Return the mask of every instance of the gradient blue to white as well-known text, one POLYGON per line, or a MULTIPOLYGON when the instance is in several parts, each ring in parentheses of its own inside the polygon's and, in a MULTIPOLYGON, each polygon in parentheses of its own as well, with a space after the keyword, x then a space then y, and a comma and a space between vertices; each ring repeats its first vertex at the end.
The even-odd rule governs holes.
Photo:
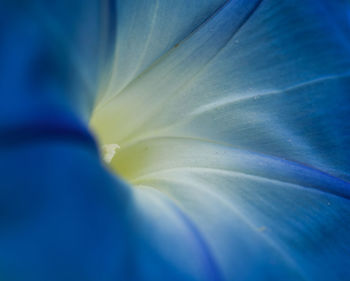
POLYGON ((285 0, 177 1, 158 0, 102 1, 62 1, 54 6, 38 0, 26 5, 24 1, 4 1, 0 34, 5 43, 0 46, 1 67, 0 90, 5 94, 0 106, 1 164, 1 223, 4 227, 0 231, 0 280, 6 280, 245 280, 350 280, 350 93, 350 5, 348 1, 285 0), (110 170, 105 168, 86 130, 88 119, 101 145, 119 145, 110 165, 110 170), (29 135, 15 128, 24 124, 29 135), (39 131, 36 121, 47 118, 47 122, 41 122, 39 131))

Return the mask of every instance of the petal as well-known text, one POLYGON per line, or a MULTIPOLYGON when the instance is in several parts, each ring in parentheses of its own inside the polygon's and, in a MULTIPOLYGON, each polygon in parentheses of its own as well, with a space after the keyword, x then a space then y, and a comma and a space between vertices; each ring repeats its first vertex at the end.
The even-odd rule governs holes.
MULTIPOLYGON (((229 1, 178 45, 161 57, 109 100, 95 110, 92 121, 103 143, 118 143, 121 148, 112 161, 113 168, 134 185, 152 187, 168 195, 197 226, 227 280, 342 280, 349 275, 349 221, 350 203, 349 168, 350 104, 348 96, 350 85, 350 54, 348 4, 344 1, 280 1, 260 1, 229 1)), ((154 192, 147 188, 144 192, 154 192)))
POLYGON ((104 103, 117 94, 129 83, 156 60, 167 52, 176 44, 182 41, 227 1, 223 0, 205 0, 201 1, 191 0, 180 0, 175 2, 155 0, 146 0, 136 1, 132 1, 116 1, 115 7, 111 6, 110 9, 115 9, 116 17, 116 28, 115 33, 117 38, 115 46, 115 52, 113 60, 113 68, 110 74, 111 78, 107 83, 102 91, 100 98, 105 98, 99 102, 104 103))
POLYGON ((0 34, 1 40, 0 53, 1 67, 0 91, 2 95, 2 99, 0 111, 0 126, 8 120, 18 118, 24 112, 36 112, 38 106, 47 107, 64 105, 79 113, 84 118, 89 117, 96 96, 101 68, 108 69, 105 58, 108 47, 108 36, 103 34, 108 28, 99 15, 104 12, 99 0, 77 1, 60 1, 53 3, 40 0, 31 1, 30 5, 25 1, 15 1, 5 0, 0 3, 0 34))
MULTIPOLYGON (((143 190, 144 201, 148 200, 146 193, 154 194, 150 187, 168 195, 191 220, 198 229, 216 261, 226 280, 325 280, 340 280, 349 275, 350 260, 346 258, 350 243, 350 184, 319 171, 296 163, 264 155, 250 153, 222 145, 193 139, 165 138, 153 138, 121 150, 113 162, 114 168, 128 179, 138 189, 143 190)), ((155 208, 159 216, 153 220, 165 223, 163 210, 152 200, 147 207, 155 208)), ((161 196, 156 192, 159 201, 161 196)), ((176 251, 172 254, 176 257, 176 251)))
POLYGON ((202 138, 232 145, 238 148, 276 156, 316 167, 334 175, 349 179, 350 156, 348 152, 350 102, 347 93, 349 89, 350 43, 344 32, 349 26, 343 17, 341 1, 336 1, 332 10, 328 3, 308 1, 299 5, 293 1, 276 4, 272 1, 264 1, 258 6, 258 1, 231 1, 179 46, 161 58, 113 100, 95 111, 91 122, 104 143, 117 143, 122 146, 137 139, 155 136, 178 136, 202 138))
POLYGON ((128 265, 136 269, 133 273, 134 280, 177 280, 181 281, 204 280, 202 281, 211 280, 219 281, 223 280, 217 262, 214 257, 210 248, 197 227, 188 217, 183 210, 164 194, 154 189, 152 186, 140 184, 133 192, 133 209, 131 213, 131 217, 134 225, 132 236, 133 246, 133 262, 128 265))
POLYGON ((117 142, 118 144, 122 143, 133 134, 143 132, 143 127, 145 118, 154 113, 156 109, 162 106, 162 102, 169 100, 172 95, 184 84, 188 82, 199 70, 215 57, 217 53, 229 42, 231 38, 258 5, 259 1, 252 1, 244 4, 245 1, 230 1, 225 3, 220 9, 192 33, 178 44, 144 72, 121 92, 106 102, 102 102, 96 108, 92 117, 91 124, 105 143, 117 142), (134 114, 136 112, 142 113, 142 115, 134 114))

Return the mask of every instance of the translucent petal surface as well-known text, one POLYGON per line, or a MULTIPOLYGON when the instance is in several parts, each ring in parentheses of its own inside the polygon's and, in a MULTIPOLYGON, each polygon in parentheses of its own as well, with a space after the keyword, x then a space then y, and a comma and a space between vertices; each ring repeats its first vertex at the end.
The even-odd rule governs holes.
POLYGON ((96 110, 92 121, 104 143, 116 142, 121 146, 134 139, 152 136, 177 136, 198 137, 228 143, 238 148, 269 154, 314 166, 348 179, 349 156, 345 145, 349 142, 349 125, 346 121, 349 114, 349 67, 350 63, 349 41, 343 29, 348 28, 343 19, 323 3, 307 2, 299 5, 294 2, 277 4, 265 0, 255 12, 257 1, 245 1, 244 5, 237 0, 228 3, 210 20, 173 51, 164 56, 107 105, 96 110))
POLYGON ((348 5, 346 1, 266 1, 228 1, 213 15, 172 49, 161 56, 132 80, 121 85, 109 99, 96 108, 91 122, 104 144, 117 143, 121 148, 113 159, 111 165, 120 175, 139 188, 135 191, 161 198, 165 193, 191 219, 198 229, 224 276, 228 280, 342 280, 349 276, 350 260, 347 255, 350 243, 349 215, 350 209, 349 160, 350 112, 350 54, 348 5))
POLYGON ((114 161, 115 168, 123 174, 136 186, 150 186, 167 194, 179 204, 197 225, 229 280, 234 277, 244 280, 253 280, 259 276, 269 279, 304 280, 311 280, 316 276, 322 280, 334 278, 335 274, 342 276, 348 274, 349 260, 344 257, 349 244, 349 229, 348 225, 349 211, 350 185, 343 181, 296 163, 261 155, 244 152, 225 146, 199 140, 168 138, 161 138, 146 141, 122 151, 114 161), (319 267, 319 263, 324 264, 324 273, 319 267), (254 270, 248 269, 254 265, 254 270))
POLYGON ((4 0, 0 4, 0 63, 2 101, 0 105, 0 193, 0 280, 11 280, 223 280, 346 280, 349 275, 349 145, 349 17, 347 1, 276 1, 270 0, 194 1, 61 1, 57 2, 4 0), (88 115, 96 92, 98 76, 101 80, 101 95, 91 122, 104 144, 120 146, 111 163, 112 167, 129 182, 129 186, 111 176, 101 164, 96 151, 85 140, 87 133, 75 137, 73 132, 81 127, 68 118, 68 125, 54 115, 44 115, 62 108, 79 112, 80 116, 88 115))
POLYGON ((115 1, 115 5, 111 5, 109 9, 115 9, 116 25, 115 33, 116 37, 115 53, 113 61, 113 68, 111 74, 111 79, 102 90, 100 97, 100 105, 110 100, 110 98, 119 94, 133 79, 139 75, 157 59, 163 55, 186 38, 189 34, 193 32, 204 22, 218 9, 224 4, 225 0, 205 0, 201 1, 191 0, 167 1, 154 0, 134 0, 130 1, 115 1))

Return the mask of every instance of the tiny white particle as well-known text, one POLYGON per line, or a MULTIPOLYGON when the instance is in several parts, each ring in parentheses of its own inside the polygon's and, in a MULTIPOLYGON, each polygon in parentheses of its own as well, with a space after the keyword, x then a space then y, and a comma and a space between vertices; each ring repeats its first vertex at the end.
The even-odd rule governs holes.
POLYGON ((107 144, 102 146, 103 158, 106 163, 110 163, 115 155, 117 149, 120 149, 120 146, 116 144, 107 144))

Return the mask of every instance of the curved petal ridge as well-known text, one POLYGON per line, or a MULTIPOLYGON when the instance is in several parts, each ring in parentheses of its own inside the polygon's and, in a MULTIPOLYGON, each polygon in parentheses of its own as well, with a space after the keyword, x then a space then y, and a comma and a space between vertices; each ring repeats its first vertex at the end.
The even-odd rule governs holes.
POLYGON ((185 167, 190 168, 196 167, 229 170, 265 178, 312 188, 337 195, 345 198, 350 199, 350 183, 330 175, 313 167, 268 155, 240 150, 227 145, 199 139, 175 137, 155 137, 135 144, 120 150, 117 157, 113 159, 111 164, 121 175, 125 174, 130 181, 134 181, 135 178, 166 169, 179 168, 185 167), (131 171, 128 167, 132 167, 131 171))
MULTIPOLYGON (((183 242, 185 249, 189 242, 191 246, 187 249, 193 250, 192 254, 201 262, 197 265, 201 267, 202 273, 206 273, 198 280, 213 280, 218 281, 222 280, 221 273, 211 252, 210 248, 195 224, 194 224, 174 201, 154 187, 148 184, 141 184, 133 191, 138 201, 142 199, 142 202, 136 202, 141 207, 141 217, 146 213, 147 220, 152 219, 155 224, 155 228, 149 233, 148 229, 138 231, 145 231, 153 236, 156 234, 157 230, 164 233, 164 229, 168 228, 175 236, 167 236, 165 241, 160 235, 159 241, 155 240, 154 243, 158 244, 160 250, 168 249, 169 243, 174 242, 176 243, 183 242), (181 235, 178 242, 172 241, 178 232, 181 235), (160 229, 157 229, 157 224, 161 221, 160 216, 164 219, 160 229), (142 204, 146 204, 147 210, 142 210, 142 204), (180 226, 176 220, 180 221, 183 226, 180 226), (150 214, 150 208, 152 213, 156 213, 156 216, 150 214), (167 245, 160 245, 163 243, 167 245), (182 241, 181 239, 187 239, 182 241)), ((182 262, 190 257, 180 256, 186 254, 176 249, 179 255, 175 261, 179 265, 184 263, 182 262)), ((188 265, 184 265, 185 271, 187 270, 188 265)), ((144 226, 149 227, 149 222, 144 226)), ((193 276, 188 279, 192 280, 193 276)))
MULTIPOLYGON (((328 125, 339 125, 341 118, 323 116, 318 120, 319 112, 324 115, 333 113, 320 104, 318 112, 314 107, 310 108, 311 99, 304 95, 293 95, 293 103, 282 95, 279 103, 275 97, 273 109, 267 104, 257 103, 248 105, 249 111, 237 107, 226 113, 220 112, 221 108, 211 113, 185 124, 180 123, 187 119, 189 114, 204 105, 215 103, 218 97, 233 96, 243 97, 288 88, 316 79, 337 73, 344 73, 349 58, 344 52, 344 47, 331 36, 323 36, 330 27, 311 19, 321 15, 316 11, 302 10, 290 2, 276 6, 272 1, 264 1, 264 5, 252 17, 225 52, 216 59, 195 84, 174 94, 174 90, 183 84, 176 72, 172 79, 162 75, 166 67, 152 69, 153 74, 147 73, 148 80, 144 77, 128 90, 128 98, 123 97, 103 113, 96 113, 95 124, 105 143, 124 142, 146 135, 156 130, 155 134, 212 138, 224 142, 228 142, 243 149, 252 150, 281 157, 315 166, 321 163, 319 168, 342 178, 348 178, 344 167, 349 165, 344 154, 342 155, 336 147, 344 147, 345 139, 340 136, 347 136, 338 130, 329 131, 328 125), (293 119, 305 117, 309 118, 305 120, 313 130, 306 133, 293 119), (296 19, 305 20, 305 25, 298 25, 295 31, 291 28, 296 19), (281 117, 282 113, 281 102, 293 113, 281 117), (296 114, 294 105, 299 104, 307 109, 296 114), (277 52, 275 38, 281 38, 278 44, 283 52, 277 52), (326 152, 331 150, 337 154, 332 160, 326 152), (179 121, 178 126, 167 129, 167 125, 179 121), (256 47, 255 41, 265 38, 260 47, 256 47), (128 126, 120 125, 118 120, 128 120, 128 126), (171 84, 169 88, 157 85, 160 79, 163 84, 171 84), (297 60, 291 60, 296 51, 301 57, 297 60), (263 25, 267 28, 256 28, 271 20, 271 25, 263 25), (316 137, 327 131, 322 141, 316 137), (140 112, 138 118, 129 112, 140 112), (300 40, 301 36, 307 37, 306 42, 300 40), (166 132, 158 132, 159 128, 165 128, 166 132), (252 138, 254 131, 258 137, 252 138), (218 119, 223 122, 213 122, 218 119), (127 112, 126 108, 133 108, 127 112), (302 73, 297 73, 302 68, 302 73), (237 137, 242 133, 242 138, 237 137), (306 16, 311 14, 310 19, 306 16)), ((318 99, 331 99, 331 95, 325 96, 326 92, 337 85, 328 85, 319 89, 317 93, 311 89, 310 95, 316 95, 318 99)), ((345 99, 346 82, 340 87, 336 88, 338 100, 345 99)), ((346 122, 343 122, 337 129, 346 130, 346 122)), ((333 80, 325 80, 328 84, 333 80)), ((340 101, 344 108, 344 101, 340 101)))
POLYGON ((91 121, 92 126, 98 131, 104 131, 99 134, 105 138, 118 133, 119 137, 113 136, 114 139, 118 139, 119 142, 128 138, 132 138, 132 134, 139 129, 150 116, 153 116, 154 112, 161 107, 164 102, 186 84, 195 76, 214 58, 215 58, 256 10, 261 2, 261 0, 257 0, 247 3, 244 1, 229 1, 222 10, 189 38, 180 45, 167 54, 164 59, 160 60, 152 67, 132 83, 118 96, 101 107, 96 108, 91 121), (121 116, 127 116, 129 110, 127 105, 131 103, 135 110, 142 109, 144 113, 148 115, 141 119, 137 118, 129 119, 129 123, 127 127, 119 128, 118 132, 106 128, 114 124, 109 119, 112 114, 116 112, 121 116), (177 84, 169 84, 169 79, 173 79, 174 76, 177 80, 177 84), (146 101, 149 105, 145 110, 144 105, 146 101), (187 64, 189 59, 191 59, 191 64, 187 64), (182 68, 186 65, 185 72, 182 68), (143 95, 139 96, 142 91, 143 95))
MULTIPOLYGON (((132 84, 136 80, 140 77, 145 73, 149 71, 158 64, 168 57, 168 55, 175 51, 178 47, 182 45, 189 40, 198 32, 202 29, 207 27, 205 26, 222 11, 232 0, 226 0, 218 9, 201 23, 193 30, 190 32, 182 39, 178 42, 164 54, 162 55, 151 64, 138 74, 135 78, 131 80, 111 97, 97 104, 96 110, 97 110, 114 99, 132 84)), ((148 36, 144 47, 142 53, 141 58, 137 64, 137 67, 135 67, 134 74, 138 72, 138 68, 140 68, 143 59, 146 53, 148 45, 150 44, 150 40, 152 36, 153 31, 155 22, 155 18, 157 17, 157 11, 159 7, 159 1, 156 2, 151 22, 150 32, 148 32, 148 36)), ((113 89, 113 85, 112 86, 113 89)))
MULTIPOLYGON (((128 83, 114 94, 113 97, 104 99, 106 97, 102 94, 104 93, 114 91, 114 85, 112 82, 114 78, 112 74, 116 72, 118 64, 118 57, 116 56, 117 52, 117 49, 115 49, 113 54, 114 64, 112 71, 111 69, 110 77, 111 75, 110 80, 105 82, 107 85, 107 89, 101 91, 99 97, 98 96, 99 102, 96 103, 95 111, 96 109, 97 111, 99 107, 101 107, 115 97, 120 94, 123 90, 130 82, 128 83)), ((149 47, 150 43, 156 23, 157 13, 158 15, 159 4, 159 0, 156 0, 153 10, 153 13, 151 18, 150 29, 148 33, 147 32, 148 35, 145 41, 144 47, 140 55, 140 58, 132 73, 130 75, 131 77, 136 74, 141 66, 145 56, 146 56, 147 48, 149 47)), ((118 48, 118 44, 114 47, 118 48)), ((117 34, 117 31, 115 31, 115 34, 117 34)))
MULTIPOLYGON (((147 50, 150 44, 151 39, 153 34, 156 23, 156 19, 158 14, 159 6, 159 0, 156 0, 156 2, 152 18, 150 30, 147 37, 144 48, 140 56, 138 64, 135 67, 135 71, 130 75, 133 76, 139 71, 141 67, 143 62, 146 55, 147 50)), ((119 93, 123 91, 123 89, 119 91, 119 93)), ((124 88, 128 86, 126 84, 126 86, 124 88)), ((147 70, 148 69, 144 70, 147 71, 147 70)), ((118 93, 115 94, 118 95, 118 93)))
MULTIPOLYGON (((162 177, 158 177, 154 174, 152 174, 149 181, 145 180, 147 178, 143 178, 140 182, 141 186, 145 184, 149 185, 152 181, 152 177, 157 178, 157 182, 152 184, 159 186, 157 187, 152 187, 160 192, 164 193, 171 198, 182 208, 184 208, 183 203, 173 196, 172 191, 161 187, 167 185, 171 183, 185 186, 193 191, 194 190, 207 196, 218 201, 217 203, 229 209, 240 222, 247 226, 248 229, 253 232, 257 239, 262 240, 267 244, 269 248, 276 252, 286 266, 290 267, 295 273, 296 271, 299 278, 300 276, 300 280, 308 280, 303 274, 302 270, 288 254, 286 250, 284 249, 269 237, 270 236, 264 235, 264 231, 260 231, 256 224, 257 223, 252 222, 247 214, 242 213, 242 211, 235 207, 233 202, 227 199, 217 191, 211 190, 204 185, 200 187, 195 182, 183 181, 178 179, 170 178, 165 175, 162 177)), ((212 169, 204 168, 195 168, 190 170, 190 172, 196 170, 201 173, 206 171, 212 172, 212 169)), ((235 175, 241 176, 241 174, 235 173, 235 175)), ((227 171, 219 171, 222 172, 229 172, 227 171)), ((138 186, 138 185, 135 181, 135 185, 138 186)), ((175 169, 171 170, 175 172, 175 169)))
POLYGON ((177 137, 186 137, 209 140, 214 142, 225 143, 239 149, 271 155, 317 168, 345 180, 349 180, 348 171, 350 165, 347 147, 348 148, 350 127, 347 121, 350 116, 349 99, 346 93, 350 90, 349 72, 330 75, 281 90, 269 91, 247 94, 234 94, 206 102, 200 101, 197 107, 185 105, 185 109, 178 105, 186 102, 183 97, 175 101, 170 101, 158 115, 163 118, 154 118, 143 127, 141 132, 133 139, 121 144, 125 148, 131 143, 152 137, 172 136, 177 137), (180 109, 172 111, 172 108, 180 109))
MULTIPOLYGON (((252 99, 256 100, 262 97, 278 95, 286 94, 295 90, 302 89, 318 84, 334 80, 340 79, 340 80, 344 79, 348 80, 350 76, 350 72, 347 72, 339 74, 332 74, 303 82, 289 87, 284 89, 269 91, 259 93, 253 93, 246 95, 239 96, 233 95, 217 99, 216 101, 201 105, 191 111, 186 112, 184 116, 182 115, 180 119, 175 119, 165 125, 147 130, 144 135, 139 135, 137 140, 145 139, 149 137, 154 135, 161 136, 162 132, 166 132, 171 131, 171 129, 181 124, 190 122, 191 120, 209 112, 217 110, 220 108, 247 101, 252 99)), ((135 142, 135 139, 128 141, 122 144, 126 145, 131 142, 135 142)), ((163 112, 157 112, 157 116, 163 114, 163 112)), ((163 107, 160 110, 164 109, 164 105, 163 107)), ((170 98, 170 104, 171 102, 171 96, 170 98)))
MULTIPOLYGON (((176 96, 176 94, 182 91, 188 87, 194 82, 195 82, 195 78, 199 76, 214 59, 220 54, 222 50, 224 50, 228 43, 231 42, 242 27, 249 19, 252 16, 263 0, 256 0, 254 5, 245 16, 245 17, 241 19, 232 31, 232 34, 228 38, 223 44, 223 45, 218 48, 212 56, 208 58, 206 62, 198 69, 198 71, 191 74, 188 79, 183 82, 183 84, 179 84, 178 88, 172 94, 172 96, 176 96)), ((142 123, 136 127, 136 130, 141 127, 146 123, 153 117, 158 116, 159 110, 163 110, 163 103, 160 103, 157 108, 152 111, 151 115, 144 119, 142 123)), ((170 102, 171 96, 167 99, 163 99, 164 103, 170 102)), ((226 5, 221 8, 218 13, 225 9, 226 5)), ((235 1, 231 0, 227 2, 227 5, 235 1)), ((127 140, 133 137, 131 136, 126 136, 127 140)), ((125 141, 124 138, 121 142, 125 141)), ((227 7, 228 10, 231 7, 227 7)))
MULTIPOLYGON (((160 49, 164 49, 160 54, 151 60, 151 63, 143 63, 146 59, 147 50, 150 49, 151 41, 155 31, 156 23, 158 26, 164 26, 164 23, 161 25, 155 20, 162 16, 158 13, 162 13, 164 18, 164 6, 169 5, 164 2, 160 2, 156 0, 156 3, 146 2, 146 8, 152 9, 152 14, 151 19, 148 19, 146 23, 150 22, 149 26, 148 31, 144 32, 147 36, 147 37, 142 44, 140 54, 137 54, 137 60, 133 67, 134 69, 128 75, 128 77, 125 82, 119 83, 114 82, 122 75, 117 75, 119 66, 118 61, 118 55, 115 59, 113 73, 115 74, 109 83, 109 88, 110 96, 105 97, 100 95, 100 101, 97 105, 97 107, 101 107, 118 95, 131 84, 136 77, 140 76, 150 68, 158 61, 165 57, 171 51, 176 48, 190 37, 198 30, 230 1, 212 1, 207 4, 204 0, 199 7, 197 2, 196 5, 196 15, 202 9, 211 11, 214 6, 214 10, 203 19, 199 18, 199 22, 193 22, 194 28, 188 30, 173 42, 168 48, 163 41, 163 46, 160 44, 160 49), (163 4, 163 11, 159 11, 161 7, 160 4, 163 4)), ((188 17, 195 16, 187 9, 188 17)), ((119 44, 117 43, 115 53, 118 53, 119 44)), ((154 37, 160 41, 164 38, 158 38, 159 34, 154 37)), ((131 17, 135 16, 132 12, 131 17)), ((142 5, 142 1, 138 4, 142 5)), ((172 9, 180 7, 172 7, 172 9)), ((135 3, 129 6, 132 7, 135 3)), ((181 8, 181 3, 179 1, 180 6, 181 8)), ((192 5, 187 2, 186 4, 192 5)), ((123 23, 119 23, 121 26, 123 23)), ((119 43, 123 45, 123 42, 119 43)))
POLYGON ((321 192, 329 193, 342 198, 350 199, 350 183, 340 180, 329 175, 325 174, 321 171, 317 171, 315 172, 331 178, 327 180, 335 180, 334 186, 340 184, 344 186, 345 192, 341 193, 330 190, 329 189, 311 185, 304 185, 301 183, 290 181, 283 181, 282 179, 266 177, 266 176, 251 174, 248 173, 221 168, 203 167, 183 166, 181 167, 171 168, 167 169, 163 169, 148 173, 144 175, 138 177, 131 180, 130 183, 137 185, 141 183, 145 180, 154 178, 167 172, 176 171, 186 170, 190 171, 211 172, 226 174, 243 177, 260 181, 265 181, 273 183, 277 183, 284 186, 302 188, 306 188, 315 190, 321 192))
MULTIPOLYGON (((272 280, 314 280, 315 273, 320 276, 320 280, 334 280, 334 276, 348 273, 347 266, 349 261, 344 260, 343 265, 329 259, 329 255, 342 256, 343 260, 347 248, 349 228, 347 223, 349 211, 349 200, 312 189, 306 190, 302 187, 296 185, 263 179, 245 175, 212 169, 189 169, 168 170, 141 180, 145 184, 151 184, 177 201, 198 225, 211 243, 215 254, 231 280, 236 272, 229 269, 236 268, 235 254, 239 253, 240 246, 250 244, 261 239, 256 237, 265 236, 284 252, 288 253, 288 257, 293 261, 290 270, 299 272, 298 278, 272 278, 272 280), (237 210, 240 215, 247 218, 246 222, 253 226, 245 233, 246 225, 236 221, 243 219, 236 214, 227 210, 227 206, 212 193, 216 194, 224 199, 230 205, 237 210), (319 262, 330 262, 323 270, 318 269, 319 262), (236 237, 238 232, 243 241, 236 237), (329 273, 326 268, 335 270, 329 273), (233 256, 226 251, 234 252, 233 256), (221 237, 217 241, 214 237, 221 237)), ((259 263, 264 264, 264 276, 266 276, 269 267, 268 256, 273 253, 266 248, 263 255, 265 259, 259 263)), ((245 249, 245 259, 259 254, 255 252, 251 253, 245 249)), ((259 248, 263 247, 259 241, 255 247, 259 248)), ((281 266, 273 264, 274 271, 281 266)), ((245 281, 251 278, 240 278, 245 281)))
MULTIPOLYGON (((198 115, 205 113, 209 111, 215 110, 223 106, 227 106, 230 104, 242 102, 251 99, 256 99, 260 98, 264 96, 274 95, 278 95, 283 94, 287 92, 296 90, 311 86, 315 84, 322 83, 331 80, 341 79, 350 77, 350 72, 345 73, 333 75, 325 76, 307 81, 301 83, 284 89, 259 93, 254 94, 240 97, 229 96, 215 102, 203 105, 191 112, 188 116, 190 117, 198 115)), ((186 121, 188 120, 183 120, 186 121)))

